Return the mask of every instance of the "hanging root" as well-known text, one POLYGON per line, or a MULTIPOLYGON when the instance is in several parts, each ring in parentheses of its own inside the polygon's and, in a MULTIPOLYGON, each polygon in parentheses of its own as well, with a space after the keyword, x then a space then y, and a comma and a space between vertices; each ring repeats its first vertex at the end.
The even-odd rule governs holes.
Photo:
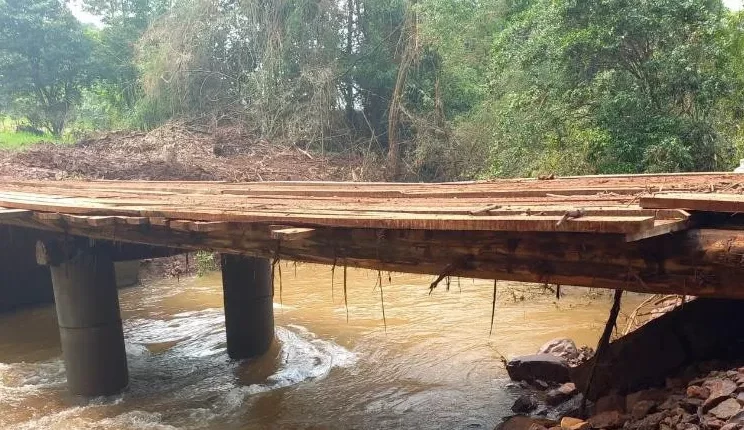
POLYGON ((490 326, 489 337, 490 337, 493 331, 494 322, 495 316, 495 311, 497 292, 497 280, 494 280, 493 289, 492 307, 491 322, 490 326))
POLYGON ((381 304, 383 320, 384 328, 385 333, 387 333, 387 328, 385 311, 384 298, 383 288, 382 283, 380 278, 380 292, 381 304))
POLYGON ((331 278, 332 296, 332 302, 336 303, 335 302, 334 286, 335 276, 335 272, 336 264, 337 262, 335 257, 333 263, 331 270, 332 280, 331 278))
POLYGON ((556 286, 556 299, 559 300, 560 300, 561 296, 561 286, 562 285, 558 284, 556 286))
POLYGON ((585 415, 588 398, 597 365, 600 361, 610 342, 610 338, 613 330, 616 326, 616 323, 619 312, 623 290, 616 289, 614 295, 613 303, 606 325, 598 343, 597 349, 594 358, 586 384, 580 410, 582 415, 585 415))
POLYGON ((348 324, 349 318, 349 312, 347 296, 347 266, 348 265, 344 264, 343 275, 343 285, 344 301, 346 313, 346 320, 348 324))
POLYGON ((446 281, 446 291, 448 292, 450 291, 451 281, 451 277, 448 275, 446 278, 445 283, 446 281))

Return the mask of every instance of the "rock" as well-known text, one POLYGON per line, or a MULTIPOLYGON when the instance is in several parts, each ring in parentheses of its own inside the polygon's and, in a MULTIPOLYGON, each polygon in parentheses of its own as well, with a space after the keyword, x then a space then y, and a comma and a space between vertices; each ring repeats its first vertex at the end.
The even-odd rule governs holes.
POLYGON ((571 417, 565 417, 561 419, 560 426, 562 430, 587 430, 591 427, 589 423, 580 419, 571 417))
POLYGON ((630 411, 629 410, 631 417, 635 420, 639 420, 650 414, 656 407, 657 403, 652 400, 642 400, 635 403, 630 411))
POLYGON ((633 406, 639 401, 646 400, 656 401, 659 405, 668 399, 669 395, 667 391, 659 389, 648 389, 626 395, 626 410, 632 410, 633 406))
POLYGON ((600 398, 596 401, 595 406, 594 413, 597 414, 608 411, 615 411, 626 412, 626 397, 613 393, 600 398))
POLYGON ((744 410, 739 412, 733 416, 729 418, 728 422, 731 423, 736 423, 743 424, 744 426, 744 410))
POLYGON ((679 405, 687 412, 692 414, 697 413, 698 408, 702 406, 703 401, 702 399, 685 397, 681 400, 679 405))
POLYGON ((707 399, 710 395, 710 390, 704 387, 696 385, 692 385, 687 387, 686 394, 687 396, 693 398, 698 398, 703 400, 707 399))
POLYGON ((726 423, 723 427, 722 425, 721 430, 740 430, 742 426, 742 424, 735 422, 733 423, 726 423))
POLYGON ((704 402, 702 406, 704 412, 716 406, 720 403, 729 398, 737 390, 738 386, 734 382, 727 379, 717 378, 706 381, 702 386, 710 390, 710 394, 704 402))
POLYGON ((542 380, 538 379, 532 381, 532 385, 536 388, 540 390, 546 390, 550 387, 548 383, 542 380))
POLYGON ((546 393, 546 403, 551 406, 555 406, 565 401, 575 394, 577 391, 576 385, 570 382, 562 385, 558 388, 551 390, 546 393))
POLYGON ((532 411, 536 409, 538 405, 536 400, 530 395, 523 395, 518 397, 511 408, 512 411, 516 413, 527 413, 532 411))
POLYGON ((725 425, 725 422, 713 417, 707 416, 705 416, 701 424, 704 429, 709 430, 718 430, 725 425))
POLYGON ((593 429, 615 429, 623 426, 628 419, 625 415, 618 411, 608 411, 593 416, 587 420, 593 429))
POLYGON ((514 416, 507 419, 496 427, 496 430, 530 430, 533 425, 541 426, 546 428, 555 426, 557 423, 554 421, 541 418, 534 418, 523 416, 514 416))
MULTIPOLYGON (((555 419, 560 419, 564 417, 581 416, 581 405, 584 397, 582 393, 578 393, 561 404, 560 404, 552 408, 552 409, 548 416, 555 419)), ((593 406, 592 402, 588 400, 587 406, 592 410, 593 406)))
POLYGON ((666 410, 673 409, 679 406, 681 401, 686 397, 683 395, 670 395, 668 399, 658 406, 658 409, 662 410, 666 410))
POLYGON ((728 398, 720 403, 709 411, 710 414, 722 420, 727 420, 737 414, 741 410, 741 406, 737 400, 732 398, 728 398))
POLYGON ((634 430, 656 430, 664 417, 664 412, 658 412, 653 414, 649 415, 642 419, 637 421, 631 422, 626 425, 626 428, 634 430))
POLYGON ((557 338, 559 339, 554 339, 546 343, 538 350, 538 354, 551 354, 568 360, 572 360, 578 358, 579 352, 573 340, 566 338, 557 338))
POLYGON ((506 368, 509 375, 512 380, 520 380, 533 381, 538 379, 549 382, 562 383, 570 381, 569 367, 566 361, 559 357, 549 354, 539 354, 519 357, 513 359, 508 362, 506 368))

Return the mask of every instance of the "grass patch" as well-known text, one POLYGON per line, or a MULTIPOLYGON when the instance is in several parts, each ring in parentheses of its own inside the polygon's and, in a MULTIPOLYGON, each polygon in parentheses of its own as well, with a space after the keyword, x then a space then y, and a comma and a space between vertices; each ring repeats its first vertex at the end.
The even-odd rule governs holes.
POLYGON ((31 145, 41 142, 57 142, 57 140, 50 135, 37 135, 32 133, 0 130, 0 149, 11 150, 18 150, 31 145))

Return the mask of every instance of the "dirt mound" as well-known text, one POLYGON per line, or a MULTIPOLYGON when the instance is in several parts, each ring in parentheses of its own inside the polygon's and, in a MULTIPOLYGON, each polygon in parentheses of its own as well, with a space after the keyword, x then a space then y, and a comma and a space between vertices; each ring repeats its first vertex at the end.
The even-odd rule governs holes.
POLYGON ((336 155, 324 156, 310 153, 293 145, 270 143, 264 140, 252 138, 239 127, 224 127, 211 131, 201 130, 175 122, 146 133, 130 132, 111 132, 84 139, 73 145, 40 144, 22 152, 0 152, 0 176, 22 179, 66 179, 171 180, 216 180, 239 181, 295 180, 354 180, 363 178, 363 163, 360 157, 336 155))

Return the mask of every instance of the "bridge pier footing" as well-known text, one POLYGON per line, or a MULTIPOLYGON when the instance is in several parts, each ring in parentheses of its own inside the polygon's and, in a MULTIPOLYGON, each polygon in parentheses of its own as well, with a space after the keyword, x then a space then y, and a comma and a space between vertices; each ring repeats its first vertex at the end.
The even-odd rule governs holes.
POLYGON ((116 394, 128 385, 128 372, 114 267, 114 263, 106 253, 94 253, 80 250, 72 257, 51 266, 51 273, 62 348, 66 368, 68 387, 73 394, 87 396, 96 396, 116 394))
POLYGON ((233 359, 243 359, 261 356, 268 351, 274 339, 273 300, 273 289, 271 275, 271 265, 268 259, 222 254, 221 262, 224 297, 225 320, 227 340, 227 349, 229 357, 233 359))

